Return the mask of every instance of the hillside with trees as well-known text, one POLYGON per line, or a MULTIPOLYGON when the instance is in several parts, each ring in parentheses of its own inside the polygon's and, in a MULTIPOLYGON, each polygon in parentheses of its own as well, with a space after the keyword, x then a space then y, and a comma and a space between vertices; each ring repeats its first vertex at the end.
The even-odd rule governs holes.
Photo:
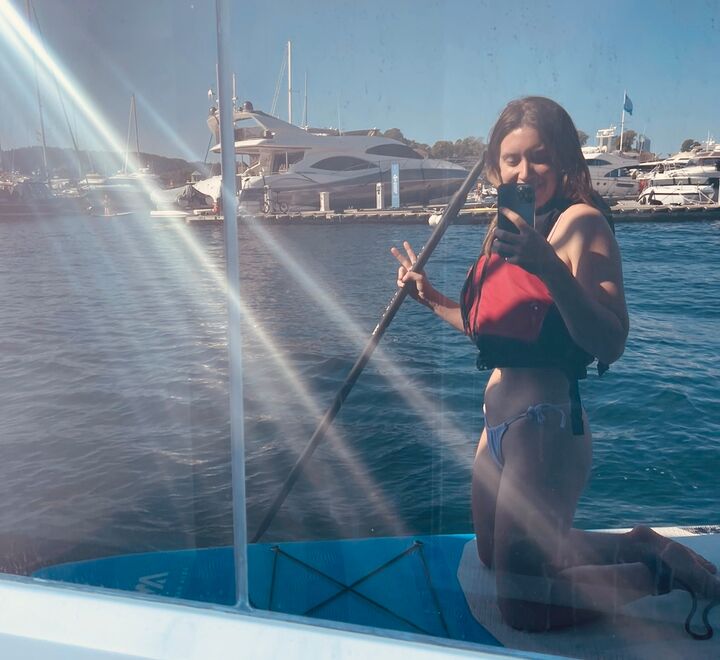
MULTIPOLYGON (((420 143, 405 137, 402 131, 398 128, 392 128, 382 132, 383 136, 400 141, 424 155, 429 157, 447 160, 465 165, 471 165, 479 159, 485 151, 487 147, 482 138, 471 136, 453 141, 447 140, 436 141, 432 146, 424 143, 420 143)), ((581 146, 586 145, 589 135, 583 131, 578 130, 578 136, 581 146)))
MULTIPOLYGON (((48 147, 46 151, 49 176, 77 180, 86 172, 95 172, 104 176, 115 174, 123 168, 124 155, 103 151, 76 151, 66 148, 48 147)), ((140 153, 137 160, 142 167, 146 167, 155 174, 167 185, 181 185, 190 179, 191 172, 198 171, 210 173, 211 165, 205 165, 200 162, 188 162, 179 158, 170 158, 152 154, 140 153)), ((24 175, 40 174, 43 167, 42 147, 34 146, 0 151, 0 171, 14 171, 24 175)))

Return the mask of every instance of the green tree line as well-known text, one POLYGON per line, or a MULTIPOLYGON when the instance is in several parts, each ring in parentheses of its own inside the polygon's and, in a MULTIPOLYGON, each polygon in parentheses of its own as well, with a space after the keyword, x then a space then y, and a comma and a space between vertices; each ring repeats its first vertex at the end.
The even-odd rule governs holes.
MULTIPOLYGON (((430 145, 406 138, 400 128, 392 128, 382 132, 383 136, 400 141, 426 156, 433 158, 449 160, 467 160, 480 158, 484 152, 487 146, 482 138, 471 136, 453 141, 449 140, 439 140, 430 145)), ((588 134, 578 129, 578 135, 581 145, 585 145, 588 139, 588 134)))
POLYGON ((432 158, 451 160, 477 159, 484 153, 486 146, 482 138, 471 136, 453 141, 447 140, 440 140, 430 145, 406 138, 399 128, 391 128, 382 133, 383 136, 400 141, 422 154, 432 158))

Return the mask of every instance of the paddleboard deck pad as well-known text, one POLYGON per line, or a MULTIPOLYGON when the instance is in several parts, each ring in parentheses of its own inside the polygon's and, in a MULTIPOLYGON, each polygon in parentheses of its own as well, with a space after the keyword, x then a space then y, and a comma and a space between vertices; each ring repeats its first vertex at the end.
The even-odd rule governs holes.
MULTIPOLYGON (((495 575, 481 564, 474 541, 466 543, 458 569, 458 578, 474 616, 492 635, 508 648, 576 658, 631 660, 680 660, 720 658, 720 606, 713 608, 709 615, 709 623, 715 631, 711 640, 695 640, 686 633, 684 626, 692 605, 691 595, 683 590, 675 590, 663 596, 647 597, 626 605, 617 616, 604 618, 576 627, 540 633, 527 633, 513 629, 502 620, 496 599, 495 575)), ((720 566, 720 528, 710 526, 690 528, 653 528, 658 532, 684 544, 720 566)), ((704 633, 701 612, 708 601, 698 601, 699 609, 694 615, 692 630, 704 633)))

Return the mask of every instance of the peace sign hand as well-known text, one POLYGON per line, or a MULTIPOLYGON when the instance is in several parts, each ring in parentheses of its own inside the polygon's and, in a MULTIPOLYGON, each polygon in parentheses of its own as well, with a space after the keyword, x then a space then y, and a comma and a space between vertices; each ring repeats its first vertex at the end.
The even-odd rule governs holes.
POLYGON ((405 254, 393 246, 390 251, 400 264, 397 276, 397 285, 401 288, 406 288, 409 296, 421 303, 429 307, 437 292, 432 286, 423 271, 413 271, 409 269, 417 262, 417 257, 410 243, 404 240, 403 245, 405 254))

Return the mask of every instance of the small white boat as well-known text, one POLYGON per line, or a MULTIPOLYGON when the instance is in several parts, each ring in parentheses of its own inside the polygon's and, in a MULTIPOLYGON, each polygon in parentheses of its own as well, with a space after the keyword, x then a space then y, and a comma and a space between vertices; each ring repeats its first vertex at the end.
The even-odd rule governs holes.
POLYGON ((689 180, 683 181, 673 181, 653 183, 644 188, 638 197, 638 203, 645 205, 705 205, 718 203, 718 178, 714 179, 707 179, 705 184, 694 183, 689 180))

